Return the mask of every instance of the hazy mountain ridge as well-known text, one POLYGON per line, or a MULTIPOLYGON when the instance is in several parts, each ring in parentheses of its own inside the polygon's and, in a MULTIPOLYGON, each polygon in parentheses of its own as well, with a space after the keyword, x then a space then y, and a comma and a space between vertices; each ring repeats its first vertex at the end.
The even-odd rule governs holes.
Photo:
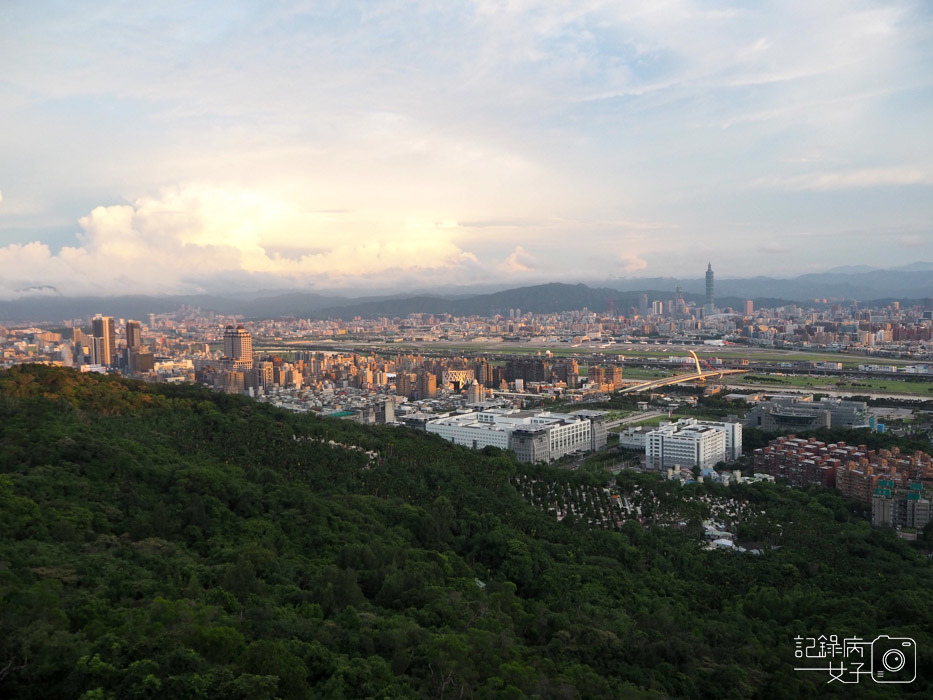
MULTIPOLYGON (((679 285, 688 301, 701 302, 705 299, 705 279, 654 278, 609 279, 594 286, 583 284, 547 283, 482 293, 465 288, 377 295, 322 291, 264 292, 250 296, 231 292, 230 296, 209 294, 167 296, 137 295, 106 297, 68 297, 43 295, 0 301, 0 321, 59 321, 102 313, 116 317, 145 318, 150 313, 168 313, 186 304, 207 311, 250 318, 275 318, 293 316, 305 318, 403 316, 414 313, 469 315, 487 315, 497 310, 505 316, 511 308, 540 313, 586 308, 605 313, 611 299, 616 313, 627 313, 631 307, 637 307, 639 294, 647 293, 650 299, 672 299, 679 285)), ((784 279, 759 276, 741 279, 715 279, 716 302, 719 307, 739 307, 745 299, 753 299, 757 308, 786 303, 811 304, 814 299, 853 300, 868 304, 875 300, 915 300, 933 297, 933 263, 919 262, 893 270, 872 269, 858 272, 846 267, 784 279)))

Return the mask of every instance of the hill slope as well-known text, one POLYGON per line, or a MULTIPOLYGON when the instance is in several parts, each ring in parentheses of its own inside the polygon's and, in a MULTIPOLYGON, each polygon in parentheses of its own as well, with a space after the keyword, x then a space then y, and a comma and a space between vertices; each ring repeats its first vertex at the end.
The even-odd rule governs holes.
MULTIPOLYGON (((844 503, 834 494, 760 486, 717 492, 764 512, 745 523, 745 535, 783 544, 759 557, 703 551, 690 531, 633 522, 605 529, 586 527, 587 516, 561 521, 531 505, 513 485, 520 480, 578 495, 581 514, 605 478, 517 464, 505 454, 469 452, 424 434, 289 414, 252 401, 188 387, 144 385, 36 365, 0 372, 0 695, 19 698, 214 697, 237 698, 813 698, 824 692, 826 677, 794 673, 793 636, 827 634, 913 636, 919 646, 919 682, 894 689, 878 685, 847 686, 847 697, 929 696, 933 667, 933 617, 927 597, 933 578, 929 562, 890 534, 850 520, 844 503)), ((629 476, 617 488, 650 494, 654 509, 679 511, 692 524, 705 513, 698 491, 629 476)))

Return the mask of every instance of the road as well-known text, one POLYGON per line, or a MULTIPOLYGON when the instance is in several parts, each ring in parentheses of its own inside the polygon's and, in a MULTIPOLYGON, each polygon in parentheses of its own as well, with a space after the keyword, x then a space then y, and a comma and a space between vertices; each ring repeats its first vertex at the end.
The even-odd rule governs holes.
POLYGON ((633 415, 607 422, 606 425, 607 430, 611 430, 615 428, 660 416, 666 415, 668 411, 662 410, 638 413, 633 415))
MULTIPOLYGON (((929 401, 933 400, 930 395, 901 393, 887 393, 867 391, 857 388, 843 391, 811 387, 795 387, 777 385, 727 383, 728 390, 738 389, 770 394, 818 394, 841 398, 856 396, 864 396, 875 399, 891 399, 929 401)), ((918 385, 925 389, 927 385, 918 385)))

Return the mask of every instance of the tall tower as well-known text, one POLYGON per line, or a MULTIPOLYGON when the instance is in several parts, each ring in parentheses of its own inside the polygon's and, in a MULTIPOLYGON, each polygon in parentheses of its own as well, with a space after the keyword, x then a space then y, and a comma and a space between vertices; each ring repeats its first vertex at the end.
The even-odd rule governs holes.
POLYGON ((715 313, 714 282, 714 274, 710 261, 706 274, 706 297, 705 314, 711 314, 715 313))
POLYGON ((644 293, 639 295, 638 310, 638 315, 643 318, 648 315, 648 295, 644 293))
POLYGON ((91 347, 94 349, 94 361, 98 364, 105 366, 113 366, 116 360, 115 353, 115 335, 113 321, 113 317, 105 317, 98 315, 92 321, 92 335, 95 340, 91 347))
POLYGON ((231 369, 251 369, 253 365, 251 334, 241 325, 235 327, 228 325, 225 330, 223 337, 225 362, 231 369))
POLYGON ((139 348, 142 344, 141 339, 141 325, 139 321, 131 320, 126 321, 126 343, 127 349, 139 348))

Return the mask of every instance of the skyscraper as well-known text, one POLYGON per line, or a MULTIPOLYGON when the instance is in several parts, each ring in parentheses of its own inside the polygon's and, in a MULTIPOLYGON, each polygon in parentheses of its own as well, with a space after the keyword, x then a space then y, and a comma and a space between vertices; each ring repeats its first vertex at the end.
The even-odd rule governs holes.
POLYGON ((230 369, 251 369, 253 365, 251 334, 240 324, 235 329, 232 325, 228 325, 223 333, 224 353, 224 362, 230 369))
POLYGON ((648 295, 644 293, 639 295, 638 310, 638 315, 643 318, 648 315, 648 295))
POLYGON ((98 315, 92 321, 92 333, 94 340, 92 344, 93 360, 95 364, 106 366, 113 366, 116 360, 115 353, 115 335, 113 321, 113 317, 105 317, 98 315))
POLYGON ((417 376, 417 388, 418 398, 421 400, 437 397, 437 377, 431 372, 423 369, 418 371, 417 376))
POLYGON ((705 314, 711 314, 715 313, 714 282, 714 273, 711 266, 711 262, 709 262, 707 271, 706 272, 706 297, 705 314))
POLYGON ((141 325, 139 321, 131 320, 126 321, 126 345, 127 349, 131 349, 138 348, 142 345, 141 340, 141 325))

